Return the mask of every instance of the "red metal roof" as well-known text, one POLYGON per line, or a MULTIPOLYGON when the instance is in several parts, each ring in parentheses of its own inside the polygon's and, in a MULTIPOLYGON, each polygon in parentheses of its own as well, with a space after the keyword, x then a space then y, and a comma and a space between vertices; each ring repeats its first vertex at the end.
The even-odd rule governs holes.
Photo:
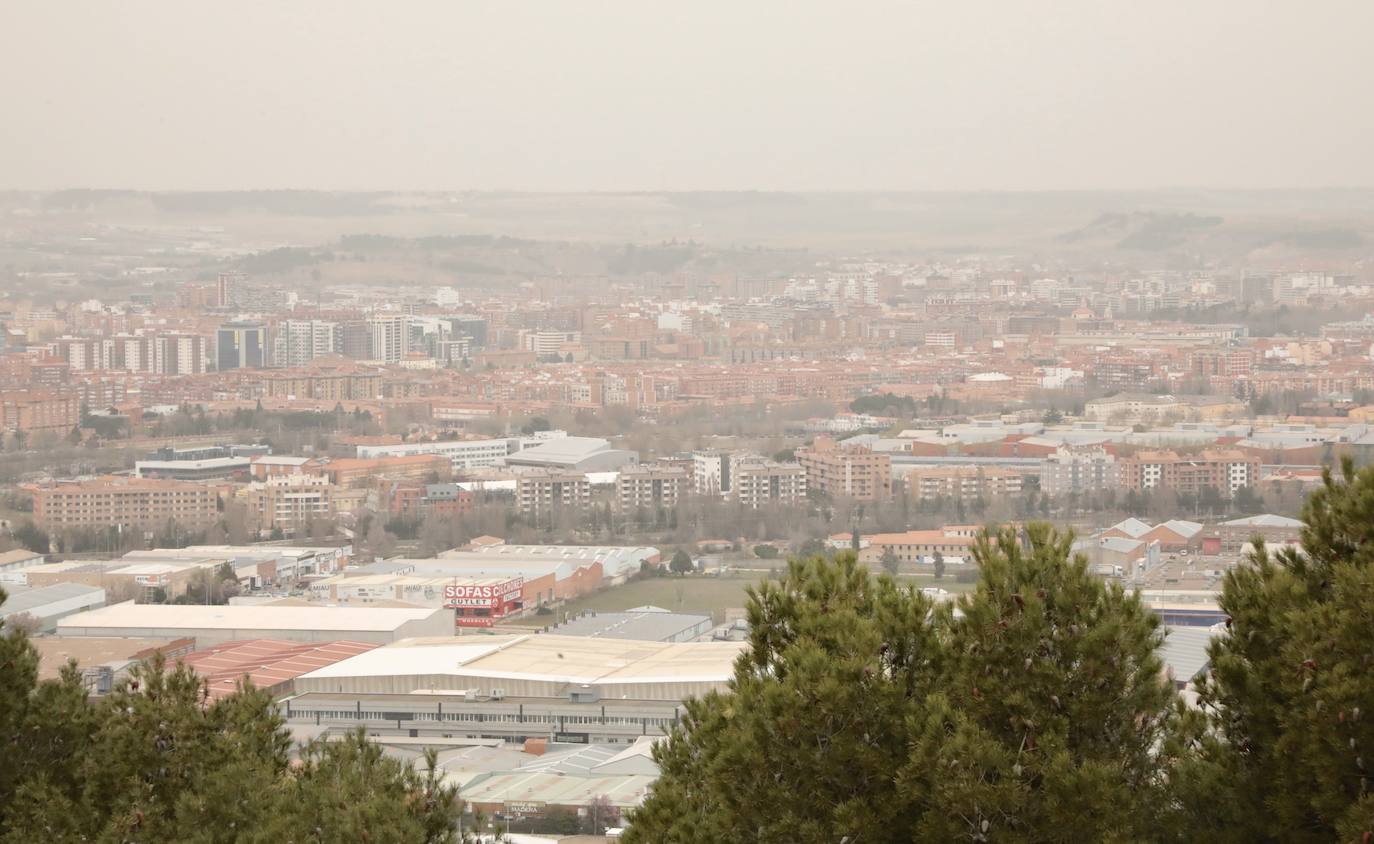
POLYGON ((375 648, 376 644, 343 640, 318 643, 305 643, 267 639, 222 643, 190 654, 179 660, 206 679, 211 700, 233 694, 240 679, 246 677, 259 689, 274 689, 304 674, 375 648))

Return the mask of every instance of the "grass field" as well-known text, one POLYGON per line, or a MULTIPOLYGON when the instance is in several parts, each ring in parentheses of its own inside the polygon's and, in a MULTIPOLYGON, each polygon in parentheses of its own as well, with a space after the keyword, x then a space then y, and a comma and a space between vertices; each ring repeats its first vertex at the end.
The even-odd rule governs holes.
POLYGON ((723 621, 726 609, 744 607, 746 599, 745 590, 748 585, 759 582, 767 575, 763 572, 748 572, 736 576, 704 577, 698 576, 653 578, 638 580, 571 601, 556 611, 573 615, 588 610, 607 612, 620 611, 638 606, 651 605, 674 611, 689 613, 710 613, 717 622, 723 621))
MULTIPOLYGON (((717 623, 723 622, 726 609, 745 607, 747 586, 764 580, 769 574, 763 571, 748 571, 719 577, 705 576, 667 577, 638 580, 571 601, 556 610, 558 618, 575 615, 583 611, 615 612, 646 605, 651 605, 677 612, 711 614, 717 623)), ((956 583, 951 576, 938 581, 928 576, 901 576, 900 581, 920 586, 938 586, 952 593, 969 590, 973 584, 956 583)), ((555 616, 535 617, 529 620, 546 620, 551 625, 555 616)))

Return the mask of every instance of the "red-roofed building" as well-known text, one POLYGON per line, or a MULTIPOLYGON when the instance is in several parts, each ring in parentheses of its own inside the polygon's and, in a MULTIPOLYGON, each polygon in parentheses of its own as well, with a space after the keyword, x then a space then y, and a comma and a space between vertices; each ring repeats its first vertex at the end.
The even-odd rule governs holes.
POLYGON ((233 694, 242 678, 251 681, 256 688, 268 691, 275 697, 289 692, 293 681, 297 677, 375 648, 376 644, 343 640, 320 643, 304 643, 270 639, 255 639, 221 644, 191 653, 178 660, 206 679, 210 701, 233 694))

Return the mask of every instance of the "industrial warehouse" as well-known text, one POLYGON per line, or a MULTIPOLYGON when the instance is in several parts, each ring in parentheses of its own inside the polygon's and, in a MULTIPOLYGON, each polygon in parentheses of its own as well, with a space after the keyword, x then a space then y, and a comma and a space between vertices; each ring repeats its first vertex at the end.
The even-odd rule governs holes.
POLYGON ((365 608, 231 605, 223 606, 135 604, 131 601, 69 616, 58 622, 57 634, 64 636, 167 638, 194 638, 198 646, 253 639, 276 639, 300 642, 320 642, 342 639, 379 644, 415 637, 451 634, 452 614, 443 610, 395 608, 365 608))
POLYGON ((669 643, 538 634, 460 638, 414 639, 371 650, 295 678, 296 695, 282 704, 287 720, 327 726, 364 725, 372 734, 495 739, 516 742, 538 737, 561 742, 624 744, 643 736, 660 735, 680 717, 683 699, 725 688, 744 644, 731 642, 669 643))

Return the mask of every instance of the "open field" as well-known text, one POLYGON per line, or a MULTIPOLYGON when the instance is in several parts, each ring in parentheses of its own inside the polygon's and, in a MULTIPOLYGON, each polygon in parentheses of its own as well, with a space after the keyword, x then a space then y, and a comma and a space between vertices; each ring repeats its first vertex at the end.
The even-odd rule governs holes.
MULTIPOLYGON (((614 612, 647 605, 652 605, 674 611, 690 613, 710 613, 717 623, 723 622, 726 609, 745 607, 747 586, 766 580, 768 573, 764 571, 749 571, 719 577, 711 576, 662 577, 638 580, 571 601, 557 609, 558 616, 531 617, 521 620, 527 623, 543 621, 551 625, 555 619, 585 611, 614 612)), ((958 583, 950 576, 938 581, 928 576, 904 576, 899 580, 920 586, 938 586, 950 592, 961 592, 971 588, 972 584, 958 583)))
POLYGON ((601 591, 567 603, 557 611, 573 615, 586 610, 607 612, 620 611, 640 606, 651 605, 675 611, 691 613, 710 613, 717 622, 723 621, 726 609, 745 606, 747 586, 762 581, 767 575, 762 572, 751 572, 735 576, 696 576, 651 578, 639 580, 601 591))

